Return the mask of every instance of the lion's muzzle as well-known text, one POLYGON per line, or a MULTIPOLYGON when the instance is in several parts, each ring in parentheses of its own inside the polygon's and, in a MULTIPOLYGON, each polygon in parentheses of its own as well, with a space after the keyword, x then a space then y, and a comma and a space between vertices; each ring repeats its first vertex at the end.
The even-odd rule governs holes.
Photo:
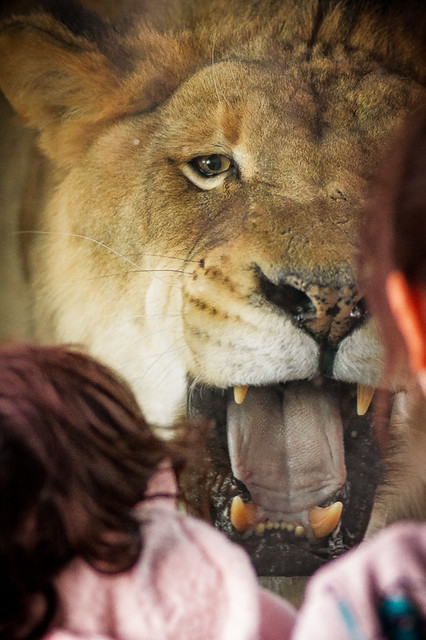
POLYGON ((268 278, 259 269, 259 287, 266 300, 286 313, 295 325, 305 330, 318 342, 334 348, 344 337, 365 320, 366 312, 364 301, 357 291, 355 284, 351 283, 338 286, 324 285, 295 274, 288 275, 276 282, 268 278))

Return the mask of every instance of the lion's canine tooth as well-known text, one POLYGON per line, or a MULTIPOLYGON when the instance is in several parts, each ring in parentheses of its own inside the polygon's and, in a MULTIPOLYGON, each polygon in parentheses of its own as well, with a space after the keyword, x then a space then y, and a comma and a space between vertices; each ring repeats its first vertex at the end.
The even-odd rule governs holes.
POLYGON ((314 534, 318 538, 325 537, 335 529, 340 520, 343 507, 342 502, 338 501, 325 508, 318 507, 314 507, 309 511, 308 518, 314 534))
POLYGON ((230 519, 233 526, 238 532, 243 533, 249 529, 253 524, 256 513, 256 506, 253 502, 247 503, 243 502, 240 496, 235 496, 231 502, 230 513, 230 519))
POLYGON ((243 385, 245 386, 235 386, 234 389, 234 399, 236 403, 237 404, 241 405, 243 402, 245 398, 248 389, 248 385, 243 385))
POLYGON ((366 413, 370 405, 373 396, 376 388, 366 385, 362 384, 357 384, 357 414, 361 416, 366 413))
POLYGON ((305 528, 301 525, 297 525, 294 530, 295 534, 300 537, 304 535, 305 535, 305 528))

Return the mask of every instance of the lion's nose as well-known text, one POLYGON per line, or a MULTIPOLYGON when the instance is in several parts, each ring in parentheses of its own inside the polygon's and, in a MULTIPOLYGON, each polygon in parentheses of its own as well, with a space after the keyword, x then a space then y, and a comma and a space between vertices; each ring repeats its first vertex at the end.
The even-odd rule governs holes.
POLYGON ((339 286, 323 285, 304 279, 294 275, 288 276, 276 283, 273 282, 262 273, 260 277, 260 288, 264 297, 270 303, 284 311, 291 319, 295 325, 305 330, 321 343, 326 342, 331 345, 335 345, 366 319, 367 313, 364 300, 359 294, 354 283, 339 286))

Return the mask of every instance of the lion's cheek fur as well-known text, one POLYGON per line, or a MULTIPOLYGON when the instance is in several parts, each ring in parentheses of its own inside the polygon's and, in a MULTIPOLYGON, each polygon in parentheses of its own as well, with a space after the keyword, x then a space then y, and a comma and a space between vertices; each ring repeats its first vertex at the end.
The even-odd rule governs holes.
POLYGON ((166 251, 159 242, 146 243, 142 196, 135 207, 134 195, 124 195, 116 209, 109 195, 111 184, 107 179, 100 180, 91 191, 84 187, 85 163, 70 172, 45 211, 50 227, 39 235, 32 253, 32 274, 38 337, 44 341, 72 342, 88 346, 92 352, 115 368, 130 381, 148 419, 155 424, 169 425, 186 410, 186 377, 189 358, 182 327, 181 275, 182 259, 164 256, 166 251), (127 224, 118 223, 123 216, 127 216, 127 224))
MULTIPOLYGON (((63 243, 60 247, 50 246, 52 267, 49 271, 49 278, 43 275, 43 286, 37 287, 36 310, 41 328, 45 327, 49 340, 53 334, 58 342, 67 342, 71 338, 77 344, 90 345, 90 351, 116 369, 127 379, 133 388, 149 421, 158 425, 169 425, 186 412, 186 398, 188 353, 182 327, 180 289, 158 270, 158 277, 144 274, 134 274, 130 277, 108 279, 108 275, 89 276, 81 274, 66 259, 59 265, 57 257, 64 250, 63 243), (99 286, 92 288, 92 283, 99 281, 99 286), (55 328, 52 334, 52 323, 55 328)), ((83 249, 80 244, 73 254, 76 259, 87 260, 87 246, 83 249)))

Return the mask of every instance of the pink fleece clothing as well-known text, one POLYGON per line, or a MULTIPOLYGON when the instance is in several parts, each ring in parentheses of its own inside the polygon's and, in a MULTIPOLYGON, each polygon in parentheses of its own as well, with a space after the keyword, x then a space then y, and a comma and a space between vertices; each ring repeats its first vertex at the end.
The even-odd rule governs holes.
POLYGON ((152 502, 145 502, 141 510, 144 546, 139 561, 130 571, 115 575, 102 574, 80 559, 72 560, 56 581, 62 616, 59 627, 49 633, 45 640, 229 640, 288 640, 295 616, 292 608, 276 596, 259 588, 256 577, 246 553, 227 539, 211 526, 176 511, 172 501, 157 499, 152 502))
POLYGON ((383 634, 378 613, 383 600, 401 593, 411 601, 422 618, 426 620, 426 525, 406 522, 394 525, 382 531, 338 559, 331 562, 315 574, 309 582, 303 605, 299 613, 292 640, 382 640, 383 634))

